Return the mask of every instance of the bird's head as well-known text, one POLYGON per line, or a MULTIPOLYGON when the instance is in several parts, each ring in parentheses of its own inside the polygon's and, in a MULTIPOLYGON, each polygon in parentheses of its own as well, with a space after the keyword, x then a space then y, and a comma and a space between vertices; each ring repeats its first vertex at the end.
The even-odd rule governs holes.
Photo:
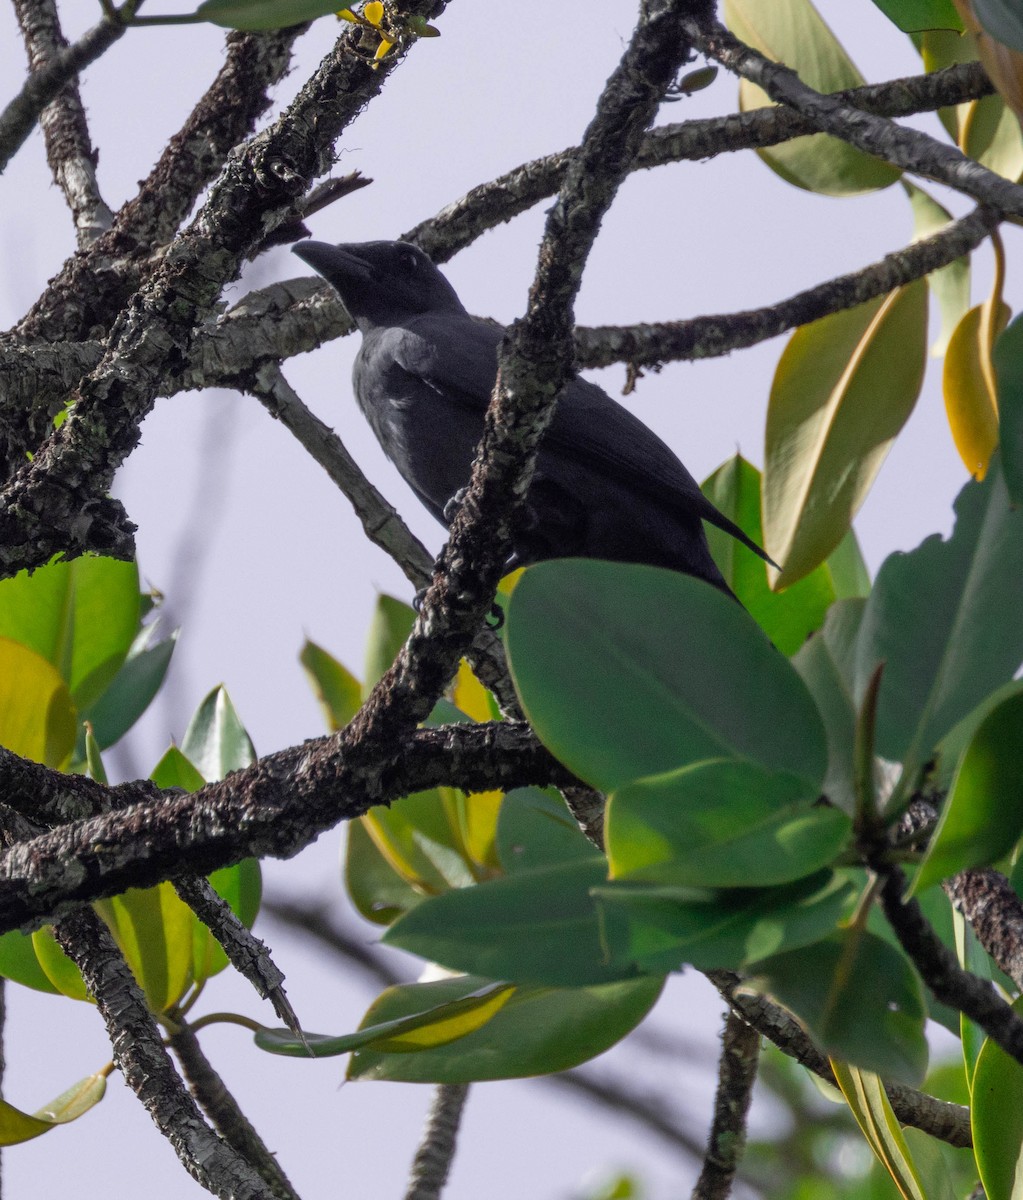
POLYGON ((385 241, 335 245, 307 240, 292 247, 293 252, 333 286, 360 330, 394 325, 419 314, 442 311, 463 313, 464 308, 450 284, 424 252, 410 243, 385 241))

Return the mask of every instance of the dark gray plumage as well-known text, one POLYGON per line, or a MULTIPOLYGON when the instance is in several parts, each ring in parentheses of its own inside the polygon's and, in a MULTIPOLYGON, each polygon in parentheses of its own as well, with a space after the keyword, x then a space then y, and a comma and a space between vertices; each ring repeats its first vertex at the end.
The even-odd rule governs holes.
MULTIPOLYGON (((340 245, 306 241, 292 249, 336 289, 363 336, 353 373, 355 397, 387 455, 432 514, 443 523, 446 503, 467 484, 496 374, 496 355, 503 331, 470 316, 445 278, 424 253, 408 243, 386 242, 340 245)), ((563 389, 553 421, 543 439, 510 567, 557 557, 578 556, 667 567, 698 577, 729 591, 709 551, 702 520, 718 526, 765 558, 763 551, 704 497, 694 479, 674 454, 649 428, 595 385, 577 377, 563 389)))

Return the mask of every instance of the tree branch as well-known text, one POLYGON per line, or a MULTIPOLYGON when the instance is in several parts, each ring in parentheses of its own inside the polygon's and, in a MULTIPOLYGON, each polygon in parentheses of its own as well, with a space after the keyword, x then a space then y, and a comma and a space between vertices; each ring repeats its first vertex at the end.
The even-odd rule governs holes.
POLYGON ((169 1043, 180 1063, 192 1095, 209 1117, 218 1133, 236 1153, 255 1168, 276 1200, 298 1200, 296 1192, 280 1166, 275 1155, 271 1153, 203 1052, 197 1036, 187 1024, 179 1021, 177 1029, 169 1036, 169 1043))
POLYGON ((1011 216, 1023 216, 1023 188, 992 172, 953 147, 927 135, 852 107, 834 96, 824 95, 802 83, 790 68, 769 60, 738 40, 711 16, 689 17, 684 22, 685 32, 695 47, 736 74, 757 84, 774 100, 802 114, 818 131, 830 133, 858 149, 904 169, 931 178, 1011 216))
MULTIPOLYGON (((100 193, 95 171, 97 157, 92 147, 87 123, 76 80, 72 79, 49 105, 42 110, 41 119, 49 164, 55 181, 64 193, 73 217, 79 246, 85 248, 110 227, 113 218, 100 193)), ((37 72, 44 69, 69 47, 62 31, 54 0, 14 0, 16 14, 28 52, 30 71, 37 72)))
POLYGON ((995 870, 972 870, 959 873, 943 885, 950 900, 970 924, 984 949, 1019 988, 1023 988, 1023 904, 1006 877, 995 870))
POLYGON ((36 821, 62 819, 70 822, 12 847, 0 856, 0 933, 81 903, 188 872, 204 875, 246 857, 290 857, 334 825, 404 795, 447 783, 470 791, 505 790, 528 784, 563 786, 575 781, 523 725, 512 721, 478 725, 463 724, 411 731, 400 741, 355 736, 352 725, 337 734, 282 751, 193 794, 162 793, 148 780, 108 788, 80 776, 64 776, 0 749, 0 786, 6 805, 36 821))
POLYGON ((93 912, 85 909, 67 915, 54 925, 53 932, 58 944, 77 965, 103 1019, 112 1044, 115 1063, 185 1167, 203 1187, 226 1200, 274 1200, 272 1191, 234 1149, 224 1144, 206 1124, 172 1064, 142 994, 105 926, 93 912))
POLYGON ((18 94, 0 114, 0 173, 5 169, 10 160, 28 137, 41 113, 82 70, 101 56, 125 32, 125 26, 116 21, 105 18, 77 42, 57 52, 46 65, 30 74, 18 94))
POLYGON ((746 1121, 757 1072, 760 1048, 760 1036, 750 1025, 730 1009, 726 1016, 722 1037, 722 1048, 711 1129, 700 1175, 692 1193, 693 1200, 724 1200, 729 1194, 746 1141, 746 1121))
POLYGON ((435 1087, 422 1139, 414 1158, 405 1200, 438 1200, 446 1183, 455 1151, 458 1131, 464 1106, 469 1090, 469 1084, 448 1084, 435 1087))

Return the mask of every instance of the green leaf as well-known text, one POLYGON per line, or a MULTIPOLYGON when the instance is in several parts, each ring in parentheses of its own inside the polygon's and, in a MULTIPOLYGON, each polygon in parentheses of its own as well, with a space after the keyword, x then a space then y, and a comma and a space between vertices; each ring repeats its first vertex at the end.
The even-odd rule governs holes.
POLYGON ((855 892, 847 876, 827 871, 777 888, 721 891, 613 881, 592 889, 602 916, 604 938, 613 962, 647 972, 670 972, 687 963, 699 969, 740 969, 781 951, 815 943, 831 933, 855 892))
POLYGON ((1002 333, 994 347, 993 357, 997 378, 1001 454, 1005 480, 1011 502, 1015 505, 1023 505, 1023 316, 1016 318, 1002 333))
POLYGON ((335 731, 348 723, 360 706, 363 686, 341 663, 320 646, 307 639, 300 654, 300 660, 314 689, 330 730, 335 731))
POLYGON ((751 762, 716 760, 692 765, 674 772, 637 781, 612 794, 608 804, 605 833, 612 878, 682 886, 728 888, 772 886, 805 877, 828 865, 848 840, 852 826, 848 816, 831 807, 813 807, 819 793, 804 780, 788 774, 769 772, 751 762))
POLYGON ((605 791, 700 760, 723 757, 747 758, 772 770, 793 772, 818 788, 825 774, 826 748, 821 720, 803 682, 737 603, 703 582, 668 570, 579 559, 546 562, 526 570, 512 595, 507 620, 507 644, 513 677, 529 721, 550 750, 584 780, 605 791))
POLYGON ((892 554, 882 565, 864 613, 857 646, 856 695, 858 704, 877 663, 885 662, 878 703, 875 750, 887 759, 921 765, 941 738, 994 689, 1012 678, 1023 659, 1023 605, 1018 603, 1019 582, 1023 575, 1023 512, 1011 510, 997 455, 984 481, 967 483, 955 501, 956 525, 948 542, 933 534, 912 552, 892 554))
POLYGON ((153 643, 157 626, 150 625, 143 628, 133 642, 126 658, 102 694, 82 714, 82 719, 90 721, 99 748, 105 749, 118 741, 130 729, 146 710, 162 684, 177 642, 177 630, 164 640, 153 643))
MULTIPOLYGON (((332 1057, 370 1046, 384 1052, 419 1052, 443 1045, 463 1037, 485 1024, 512 998, 516 988, 508 984, 472 980, 475 990, 438 1002, 436 991, 427 997, 423 990, 415 992, 414 1001, 426 1002, 429 1006, 421 1010, 383 1020, 371 1020, 368 1013, 357 1033, 337 1036, 309 1034, 296 1036, 291 1030, 262 1030, 256 1034, 256 1045, 269 1052, 298 1057, 332 1057)), ((372 1007, 371 1013, 389 992, 385 992, 372 1007)), ((468 977, 462 976, 457 982, 470 983, 468 977)))
POLYGON ((149 776, 161 789, 181 788, 189 792, 197 791, 205 785, 206 781, 184 754, 176 746, 170 746, 149 776))
POLYGON ((26 935, 17 930, 12 930, 0 936, 0 976, 33 989, 56 995, 61 993, 42 968, 36 955, 31 935, 26 935))
POLYGON ((851 816, 855 810, 855 763, 854 754, 858 704, 855 697, 857 643, 865 605, 862 599, 852 598, 837 602, 830 609, 821 633, 813 636, 804 648, 793 659, 793 664, 807 684, 824 722, 828 746, 828 765, 823 788, 824 794, 835 804, 851 816))
POLYGON ((33 1115, 26 1114, 5 1101, 0 1101, 0 1146, 8 1146, 24 1142, 40 1135, 59 1125, 74 1121, 92 1108, 104 1098, 106 1087, 106 1076, 100 1072, 79 1081, 33 1115))
POLYGON ((927 287, 921 279, 886 296, 797 328, 781 356, 772 385, 767 417, 764 482, 764 526, 766 549, 783 566, 774 586, 780 589, 804 577, 833 552, 846 535, 894 439, 915 407, 926 365, 927 287))
POLYGON ((378 598, 367 645, 363 691, 363 698, 368 696, 373 687, 390 667, 407 639, 415 620, 415 612, 408 604, 382 593, 378 598))
POLYGON ((961 123, 960 140, 964 154, 975 159, 990 170, 1013 181, 1017 181, 1023 169, 1023 140, 1018 119, 999 94, 992 94, 971 102, 961 123))
POLYGON ((257 32, 283 28, 334 13, 340 5, 334 0, 206 0, 198 9, 195 17, 222 27, 257 32))
POLYGON ((410 883, 390 865, 368 833, 362 820, 348 822, 344 868, 345 884, 352 902, 361 915, 374 923, 389 925, 399 916, 419 903, 425 894, 410 883))
POLYGON ((851 1111, 873 1152, 892 1178, 905 1200, 937 1200, 926 1192, 908 1143, 887 1097, 882 1079, 874 1072, 860 1070, 848 1064, 832 1060, 831 1064, 838 1084, 851 1111))
POLYGON ((962 22, 951 0, 873 0, 877 7, 903 32, 915 32, 936 29, 947 29, 962 32, 963 28, 962 22))
MULTIPOLYGON (((809 0, 725 0, 723 11, 726 24, 742 40, 769 58, 793 68, 808 86, 825 93, 862 86, 865 81, 809 0)), ((791 140, 757 153, 785 181, 808 190, 836 196, 860 194, 890 185, 899 178, 899 170, 826 135, 820 134, 791 140)), ((770 103, 766 93, 744 79, 740 85, 740 106, 744 112, 770 103)))
POLYGON ((96 781, 105 784, 109 782, 105 767, 103 763, 99 746, 92 732, 91 726, 87 724, 83 725, 85 736, 85 761, 89 776, 96 781))
MULTIPOLYGON (((783 654, 791 655, 804 643, 809 634, 821 626, 826 612, 836 594, 827 566, 822 565, 792 587, 779 594, 771 590, 767 577, 767 565, 747 548, 722 531, 708 526, 707 531, 710 547, 726 581, 747 610, 783 654)), ((761 475, 755 467, 737 454, 711 475, 702 486, 704 492, 720 511, 734 521, 759 545, 763 540, 761 521, 761 475)))
POLYGON ((251 766, 256 760, 255 749, 223 685, 214 689, 204 698, 188 726, 180 750, 196 768, 207 782, 221 781, 229 772, 251 766))
POLYGON ((433 894, 467 886, 476 881, 473 865, 466 857, 458 830, 452 826, 440 792, 436 789, 401 798, 389 806, 373 807, 360 821, 390 868, 419 892, 433 894))
MULTIPOLYGON (((939 356, 944 354, 952 333, 970 306, 970 259, 967 255, 929 274, 927 281, 932 294, 938 302, 941 315, 941 331, 931 350, 932 355, 939 356)), ((910 200, 914 223, 914 240, 923 240, 947 226, 953 219, 951 213, 920 187, 904 179, 902 185, 910 200)), ((951 0, 940 1, 951 8, 951 0)), ((922 0, 929 5, 931 0, 922 0)))
MULTIPOLYGON (((644 978, 622 983, 573 989, 518 988, 504 1006, 480 1028, 447 1044, 405 1053, 383 1053, 372 1048, 355 1051, 349 1069, 349 1078, 444 1083, 524 1077, 567 1070, 601 1053, 620 1040, 645 1018, 664 986, 661 978, 644 978)), ((426 1003, 454 999, 486 982, 472 976, 432 983, 408 985, 386 990, 367 1013, 366 1022, 380 1022, 423 1008, 426 1003)))
POLYGON ((607 881, 607 866, 602 857, 535 869, 428 899, 399 919, 384 936, 382 941, 454 970, 515 982, 571 987, 598 984, 633 976, 634 970, 612 967, 608 962, 591 888, 607 881))
POLYGON ((140 609, 137 564, 93 556, 83 556, 71 562, 53 562, 29 575, 26 571, 0 583, 0 635, 22 643, 50 662, 63 676, 79 709, 90 705, 110 682, 124 660, 138 629, 140 609))
POLYGON ((171 884, 166 882, 151 888, 129 890, 121 895, 95 902, 95 907, 110 929, 117 944, 143 991, 150 1010, 155 1013, 165 1012, 180 1000, 192 979, 194 914, 178 897, 171 884))
MULTIPOLYGON (((992 1040, 988 1038, 981 1051, 973 1077, 971 1121, 977 1167, 988 1200, 1016 1200, 1019 1194, 1018 1179, 1023 1168, 1023 1067, 992 1040)), ((1012 1007, 1017 1016, 1023 1015, 1023 1000, 1017 999, 1012 1007)))
POLYGON ((973 11, 982 26, 994 39, 1023 54, 1023 16, 1016 0, 972 0, 973 11))
POLYGON ((1005 700, 987 715, 975 733, 960 762, 952 787, 926 855, 912 886, 915 893, 962 870, 991 864, 1009 852, 1023 833, 1023 789, 1019 786, 1023 773, 1023 693, 1016 693, 1005 700))
POLYGON ((854 531, 852 527, 825 562, 830 573, 837 598, 841 600, 858 598, 862 599, 869 595, 871 588, 871 579, 854 531))
POLYGON ((76 732, 76 713, 67 685, 53 666, 37 653, 19 642, 0 637, 0 745, 21 756, 54 768, 65 767, 74 747, 76 732))
POLYGON ((602 855, 582 832, 561 798, 530 787, 512 790, 505 796, 498 819, 497 844, 501 865, 508 874, 587 859, 604 859, 602 855))
POLYGON ((39 965, 58 992, 69 998, 82 1001, 92 999, 76 965, 65 954, 55 940, 49 927, 44 927, 31 933, 31 941, 39 965))
POLYGON ((867 1070, 882 1073, 885 1078, 919 1086, 927 1066, 927 1045, 924 1035, 926 1011, 919 979, 906 957, 881 937, 852 928, 806 948, 785 952, 757 964, 755 976, 745 980, 745 987, 771 994, 801 1020, 825 1052, 867 1070))

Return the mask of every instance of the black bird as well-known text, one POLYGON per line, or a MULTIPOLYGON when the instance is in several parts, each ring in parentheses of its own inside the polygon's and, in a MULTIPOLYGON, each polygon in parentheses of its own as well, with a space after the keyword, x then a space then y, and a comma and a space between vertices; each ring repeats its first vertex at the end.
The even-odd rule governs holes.
MULTIPOLYGON (((335 288, 363 336, 352 374, 356 398, 385 452, 429 511, 446 525, 445 506, 468 484, 497 370, 497 351, 504 331, 469 315, 446 279, 423 251, 408 243, 384 241, 335 245, 312 241, 294 246, 292 250, 335 288)), ((563 388, 552 423, 544 435, 508 569, 556 557, 578 556, 665 567, 696 576, 731 594, 709 551, 702 521, 718 526, 766 559, 766 554, 706 498, 679 459, 649 428, 595 385, 577 377, 563 388)))

